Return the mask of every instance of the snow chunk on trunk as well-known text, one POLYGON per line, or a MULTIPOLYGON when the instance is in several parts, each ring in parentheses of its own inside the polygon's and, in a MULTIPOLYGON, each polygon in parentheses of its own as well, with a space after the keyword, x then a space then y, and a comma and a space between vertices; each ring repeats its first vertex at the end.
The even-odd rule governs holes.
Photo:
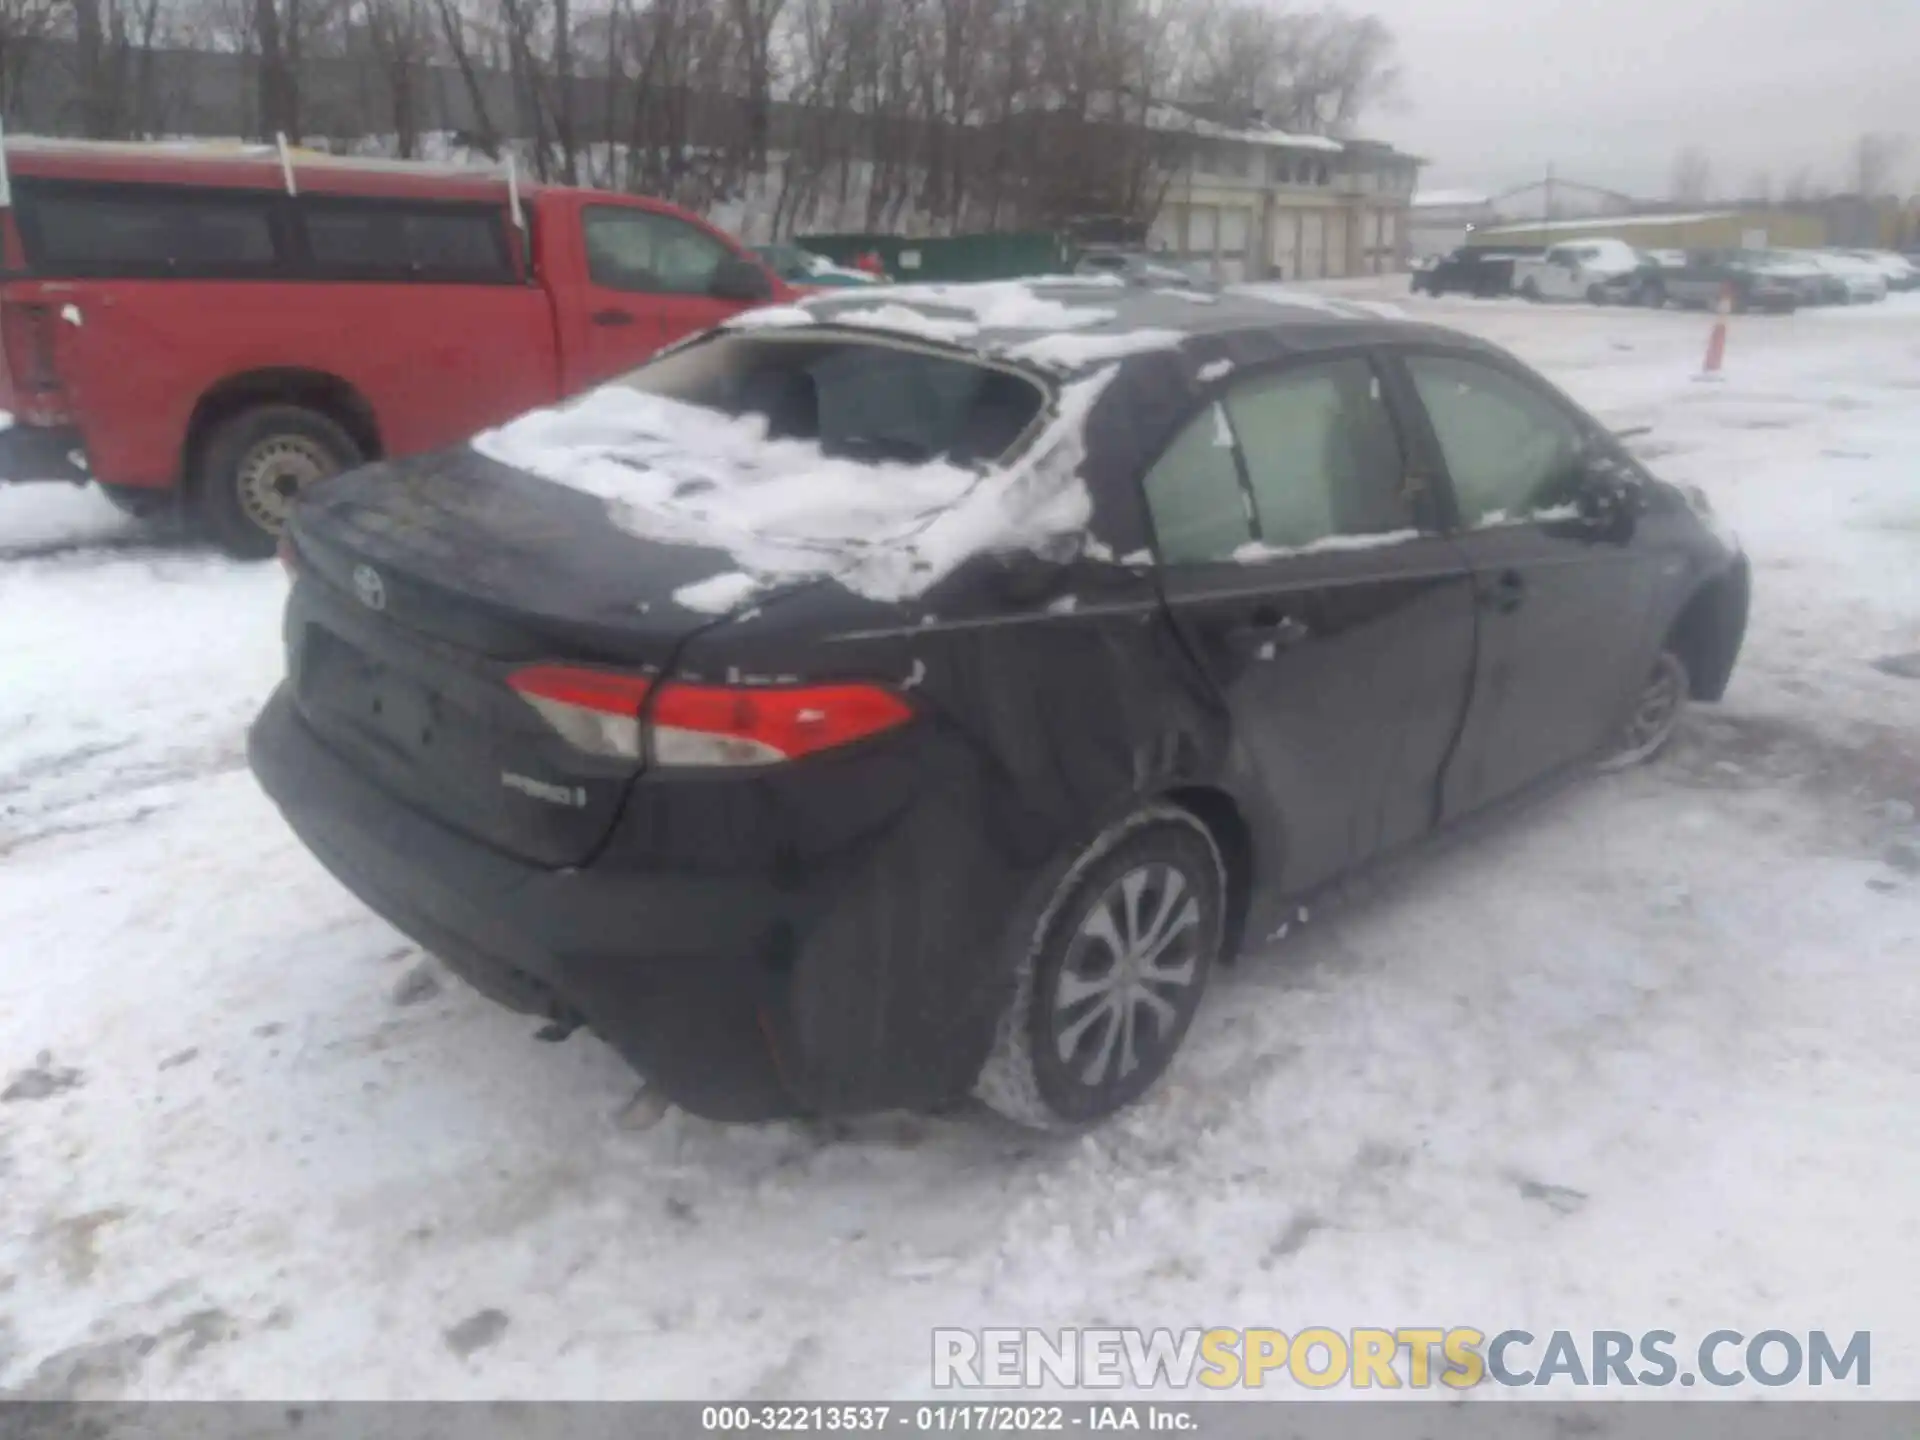
POLYGON ((673 600, 685 609, 712 614, 724 614, 730 612, 746 600, 759 586, 755 577, 744 572, 723 572, 703 581, 681 587, 673 592, 673 600))

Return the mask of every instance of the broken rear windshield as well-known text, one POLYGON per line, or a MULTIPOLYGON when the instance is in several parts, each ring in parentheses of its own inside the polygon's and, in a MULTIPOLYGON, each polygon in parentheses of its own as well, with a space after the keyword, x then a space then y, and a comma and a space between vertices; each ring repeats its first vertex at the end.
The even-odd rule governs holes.
POLYGON ((827 455, 866 461, 990 463, 1006 456, 1037 414, 1045 398, 1038 383, 1008 370, 888 341, 786 334, 722 334, 667 355, 623 378, 622 385, 738 416, 756 415, 767 421, 769 437, 815 441, 827 455))

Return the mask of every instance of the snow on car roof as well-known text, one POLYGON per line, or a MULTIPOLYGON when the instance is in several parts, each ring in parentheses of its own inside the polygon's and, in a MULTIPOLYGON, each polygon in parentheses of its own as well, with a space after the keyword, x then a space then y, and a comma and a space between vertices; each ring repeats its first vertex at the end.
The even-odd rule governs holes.
POLYGON ((1130 284, 1114 275, 1100 274, 967 284, 892 286, 809 297, 799 304, 745 312, 725 323, 728 330, 786 329, 811 325, 867 329, 966 349, 987 357, 1011 360, 1063 374, 1077 373, 1117 359, 1156 349, 1174 349, 1191 336, 1278 326, 1395 318, 1389 310, 1277 285, 1234 287, 1223 293, 1199 292, 1178 285, 1130 284))

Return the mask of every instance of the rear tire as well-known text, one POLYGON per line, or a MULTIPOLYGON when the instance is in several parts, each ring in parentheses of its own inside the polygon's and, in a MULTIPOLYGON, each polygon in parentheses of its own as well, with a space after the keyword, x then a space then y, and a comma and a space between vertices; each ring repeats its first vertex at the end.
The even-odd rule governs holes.
POLYGON ((1586 293, 1586 297, 1589 303, 1596 306, 1605 306, 1608 302, 1607 293, 1603 285, 1596 283, 1590 285, 1586 293))
POLYGON ((1522 282, 1519 294, 1526 300, 1532 303, 1539 303, 1542 297, 1538 284, 1534 279, 1529 278, 1522 282))
POLYGON ((343 427, 322 413, 294 404, 266 404, 243 412, 219 424, 205 443, 194 478, 195 512, 220 547, 236 557, 256 559, 271 556, 294 501, 309 486, 362 463, 361 449, 343 427))
POLYGON ((1030 902, 1012 931, 1021 945, 1013 993, 999 1023, 995 1044, 975 1083, 975 1095, 1008 1119, 1031 1128, 1053 1131, 1095 1124, 1136 1101, 1163 1075, 1185 1037, 1223 940, 1225 869, 1211 833, 1192 813, 1172 804, 1146 806, 1102 834, 1030 902))

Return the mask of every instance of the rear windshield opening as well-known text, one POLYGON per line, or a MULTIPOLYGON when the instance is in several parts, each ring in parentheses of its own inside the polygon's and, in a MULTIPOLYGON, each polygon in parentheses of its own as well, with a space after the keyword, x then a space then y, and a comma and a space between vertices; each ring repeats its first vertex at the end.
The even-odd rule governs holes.
POLYGON ((862 339, 724 334, 661 358, 622 379, 628 387, 739 416, 756 415, 766 420, 770 437, 814 441, 829 455, 869 462, 984 464, 1004 459, 1034 419, 1046 397, 1038 383, 1004 369, 906 346, 862 339))

